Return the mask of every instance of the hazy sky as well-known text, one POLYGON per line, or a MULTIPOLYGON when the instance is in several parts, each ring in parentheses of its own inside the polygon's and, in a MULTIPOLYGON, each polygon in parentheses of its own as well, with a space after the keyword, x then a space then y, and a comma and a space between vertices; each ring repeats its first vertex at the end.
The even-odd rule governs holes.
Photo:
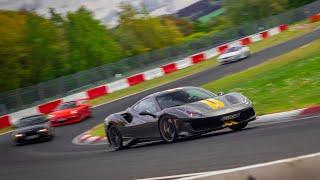
POLYGON ((31 9, 35 10, 38 14, 42 15, 46 15, 49 7, 55 8, 57 12, 65 14, 68 11, 73 11, 81 6, 85 6, 85 7, 93 12, 96 18, 103 20, 106 24, 112 24, 116 23, 117 18, 118 6, 120 2, 129 2, 135 6, 145 5, 154 15, 158 15, 175 12, 199 0, 0 0, 0 9, 13 10, 21 9, 22 8, 27 9, 31 9))

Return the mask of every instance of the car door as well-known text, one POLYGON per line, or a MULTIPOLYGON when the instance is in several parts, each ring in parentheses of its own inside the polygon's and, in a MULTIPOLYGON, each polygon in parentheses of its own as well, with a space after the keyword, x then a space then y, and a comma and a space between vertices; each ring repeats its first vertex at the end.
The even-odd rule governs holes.
POLYGON ((76 104, 76 107, 73 109, 77 110, 79 115, 80 115, 80 119, 84 119, 82 118, 86 117, 86 106, 78 102, 74 103, 76 104))
POLYGON ((136 131, 139 135, 139 137, 146 138, 159 137, 159 134, 157 122, 157 117, 154 117, 150 115, 140 115, 141 112, 147 112, 152 114, 156 114, 160 109, 155 101, 152 97, 151 97, 144 99, 139 102, 131 108, 134 123, 136 123, 136 131))
POLYGON ((249 52, 249 48, 246 46, 241 46, 241 58, 243 58, 247 57, 249 52))

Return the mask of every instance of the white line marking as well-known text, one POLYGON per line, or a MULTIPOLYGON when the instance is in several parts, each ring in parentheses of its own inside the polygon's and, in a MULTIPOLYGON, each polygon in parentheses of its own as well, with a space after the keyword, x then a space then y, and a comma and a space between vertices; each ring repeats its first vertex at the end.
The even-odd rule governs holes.
POLYGON ((239 171, 246 170, 254 168, 270 166, 282 163, 285 163, 303 159, 317 157, 315 156, 320 156, 320 152, 315 153, 306 155, 298 156, 291 158, 284 159, 280 160, 273 161, 246 166, 236 168, 221 170, 211 171, 196 173, 183 174, 179 175, 166 176, 150 178, 138 179, 136 180, 157 180, 170 179, 174 179, 179 178, 179 180, 191 180, 195 179, 200 178, 211 176, 228 173, 239 171))
POLYGON ((207 172, 207 173, 191 177, 181 178, 178 180, 191 180, 195 179, 200 178, 217 175, 221 174, 230 173, 238 171, 246 170, 256 168, 262 167, 271 166, 282 163, 286 163, 303 159, 316 157, 319 156, 320 156, 320 152, 315 153, 306 155, 298 156, 291 158, 267 162, 253 165, 245 166, 237 168, 222 170, 207 172))
POLYGON ((0 133, 0 136, 3 135, 13 132, 12 131, 11 129, 10 131, 2 133, 0 133))
POLYGON ((158 180, 169 179, 180 178, 184 177, 195 176, 205 174, 210 172, 212 171, 207 171, 209 172, 192 173, 188 174, 175 175, 169 176, 165 176, 152 178, 136 179, 137 180, 158 180))

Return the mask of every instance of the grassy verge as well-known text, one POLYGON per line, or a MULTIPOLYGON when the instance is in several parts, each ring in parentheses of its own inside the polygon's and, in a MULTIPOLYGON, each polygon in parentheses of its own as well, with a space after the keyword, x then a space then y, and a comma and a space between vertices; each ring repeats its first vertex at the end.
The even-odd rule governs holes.
POLYGON ((105 136, 104 125, 102 124, 100 124, 96 126, 90 130, 90 135, 95 136, 105 136))
MULTIPOLYGON (((200 72, 213 67, 216 66, 216 58, 211 59, 203 62, 181 70, 172 73, 165 76, 144 82, 135 86, 130 87, 123 90, 117 91, 113 93, 91 100, 88 103, 92 105, 97 105, 109 102, 120 98, 126 96, 134 94, 142 91, 148 89, 156 87, 176 80, 181 78, 195 73, 200 72)), ((319 27, 320 23, 306 24, 303 22, 298 24, 291 26, 289 30, 278 35, 269 38, 269 39, 251 44, 250 47, 252 52, 257 52, 261 50, 281 43, 295 38, 303 35, 319 27)))
POLYGON ((305 21, 298 23, 293 25, 289 27, 289 30, 285 32, 269 38, 265 40, 257 42, 253 44, 249 45, 250 49, 254 52, 260 51, 266 48, 268 48, 281 43, 300 36, 305 34, 314 30, 320 26, 320 22, 310 24, 305 21))
MULTIPOLYGON (((269 84, 268 89, 259 90, 260 86, 244 86, 246 81, 251 82, 255 76, 262 78, 266 78, 274 73, 283 71, 283 73, 294 70, 298 70, 294 68, 290 68, 286 71, 285 65, 295 61, 302 63, 300 68, 303 68, 308 65, 308 61, 312 63, 311 67, 317 62, 319 63, 317 67, 319 69, 320 60, 316 60, 316 56, 317 52, 320 52, 319 45, 319 41, 317 41, 307 47, 298 49, 244 72, 224 78, 208 84, 203 87, 213 91, 239 91, 246 95, 252 99, 258 114, 263 114, 298 108, 313 104, 320 103, 319 96, 318 95, 318 100, 312 96, 317 94, 314 88, 308 91, 312 92, 308 94, 307 100, 304 101, 304 96, 296 97, 302 93, 308 93, 307 90, 295 92, 295 87, 282 87, 285 88, 276 90, 279 86, 274 87, 275 89, 270 88, 272 85, 268 83, 264 85, 269 84), (276 92, 268 95, 269 97, 265 99, 257 99, 256 96, 263 98, 265 93, 271 92, 272 91, 276 92), (260 100, 265 100, 269 100, 267 104, 260 100), (247 92, 245 91, 247 88, 252 91, 247 92), (258 92, 260 93, 252 94, 251 92, 258 92), (274 96, 278 99, 274 99, 270 96, 274 96), (303 59, 307 59, 304 64, 303 59), (281 103, 276 105, 271 103, 281 103), (277 69, 272 72, 269 72, 274 69, 277 69), (276 68, 284 68, 284 69, 278 69, 276 68), (290 98, 295 97, 296 99, 290 98)), ((188 75, 210 68, 216 65, 214 59, 209 60, 182 70, 169 74, 169 75, 145 82, 140 84, 90 101, 91 105, 95 105, 108 102, 116 99, 167 83, 188 75)), ((287 31, 263 41, 249 45, 253 53, 261 50, 284 42, 310 32, 318 27, 320 23, 315 24, 305 24, 307 25, 298 24, 290 27, 291 30, 287 31)), ((101 124, 90 130, 90 134, 97 136, 105 136, 103 125, 101 124)), ((296 73, 296 75, 291 78, 292 82, 300 82, 302 73, 296 73)), ((306 67, 306 74, 310 75, 310 68, 306 67)), ((274 75, 271 82, 277 80, 276 75, 274 75)), ((310 76, 311 80, 318 77, 310 76)), ((274 83, 281 86, 284 83, 274 83)), ((268 81, 271 79, 265 79, 264 82, 268 81)), ((255 81, 260 82, 259 78, 255 81)), ((319 82, 317 87, 320 87, 319 82)), ((313 69, 311 74, 314 72, 313 69)))
POLYGON ((320 40, 318 40, 288 53, 273 59, 256 67, 251 68, 243 72, 237 73, 212 82, 203 86, 205 88, 211 91, 222 91, 229 92, 234 91, 242 93, 251 99, 254 105, 256 110, 259 115, 283 111, 300 108, 311 105, 320 103, 320 40))
POLYGON ((12 130, 12 128, 11 127, 8 127, 4 128, 0 128, 0 135, 4 133, 6 133, 12 130))

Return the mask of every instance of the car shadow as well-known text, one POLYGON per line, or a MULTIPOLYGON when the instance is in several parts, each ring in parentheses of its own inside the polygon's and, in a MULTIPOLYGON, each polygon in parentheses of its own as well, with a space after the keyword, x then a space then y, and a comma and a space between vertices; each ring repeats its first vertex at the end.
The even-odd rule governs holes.
MULTIPOLYGON (((191 140, 195 140, 200 139, 210 138, 223 135, 239 133, 246 131, 249 131, 253 129, 260 128, 256 126, 252 127, 248 127, 240 131, 225 130, 221 130, 212 132, 202 135, 198 135, 189 137, 185 137, 180 139, 176 142, 174 144, 178 143, 182 143, 187 142, 191 140)), ((152 141, 143 143, 139 143, 128 148, 126 148, 120 151, 126 151, 143 148, 150 147, 152 147, 162 145, 171 145, 160 140, 157 141, 152 141)), ((119 152, 117 151, 107 151, 110 152, 119 152)))

